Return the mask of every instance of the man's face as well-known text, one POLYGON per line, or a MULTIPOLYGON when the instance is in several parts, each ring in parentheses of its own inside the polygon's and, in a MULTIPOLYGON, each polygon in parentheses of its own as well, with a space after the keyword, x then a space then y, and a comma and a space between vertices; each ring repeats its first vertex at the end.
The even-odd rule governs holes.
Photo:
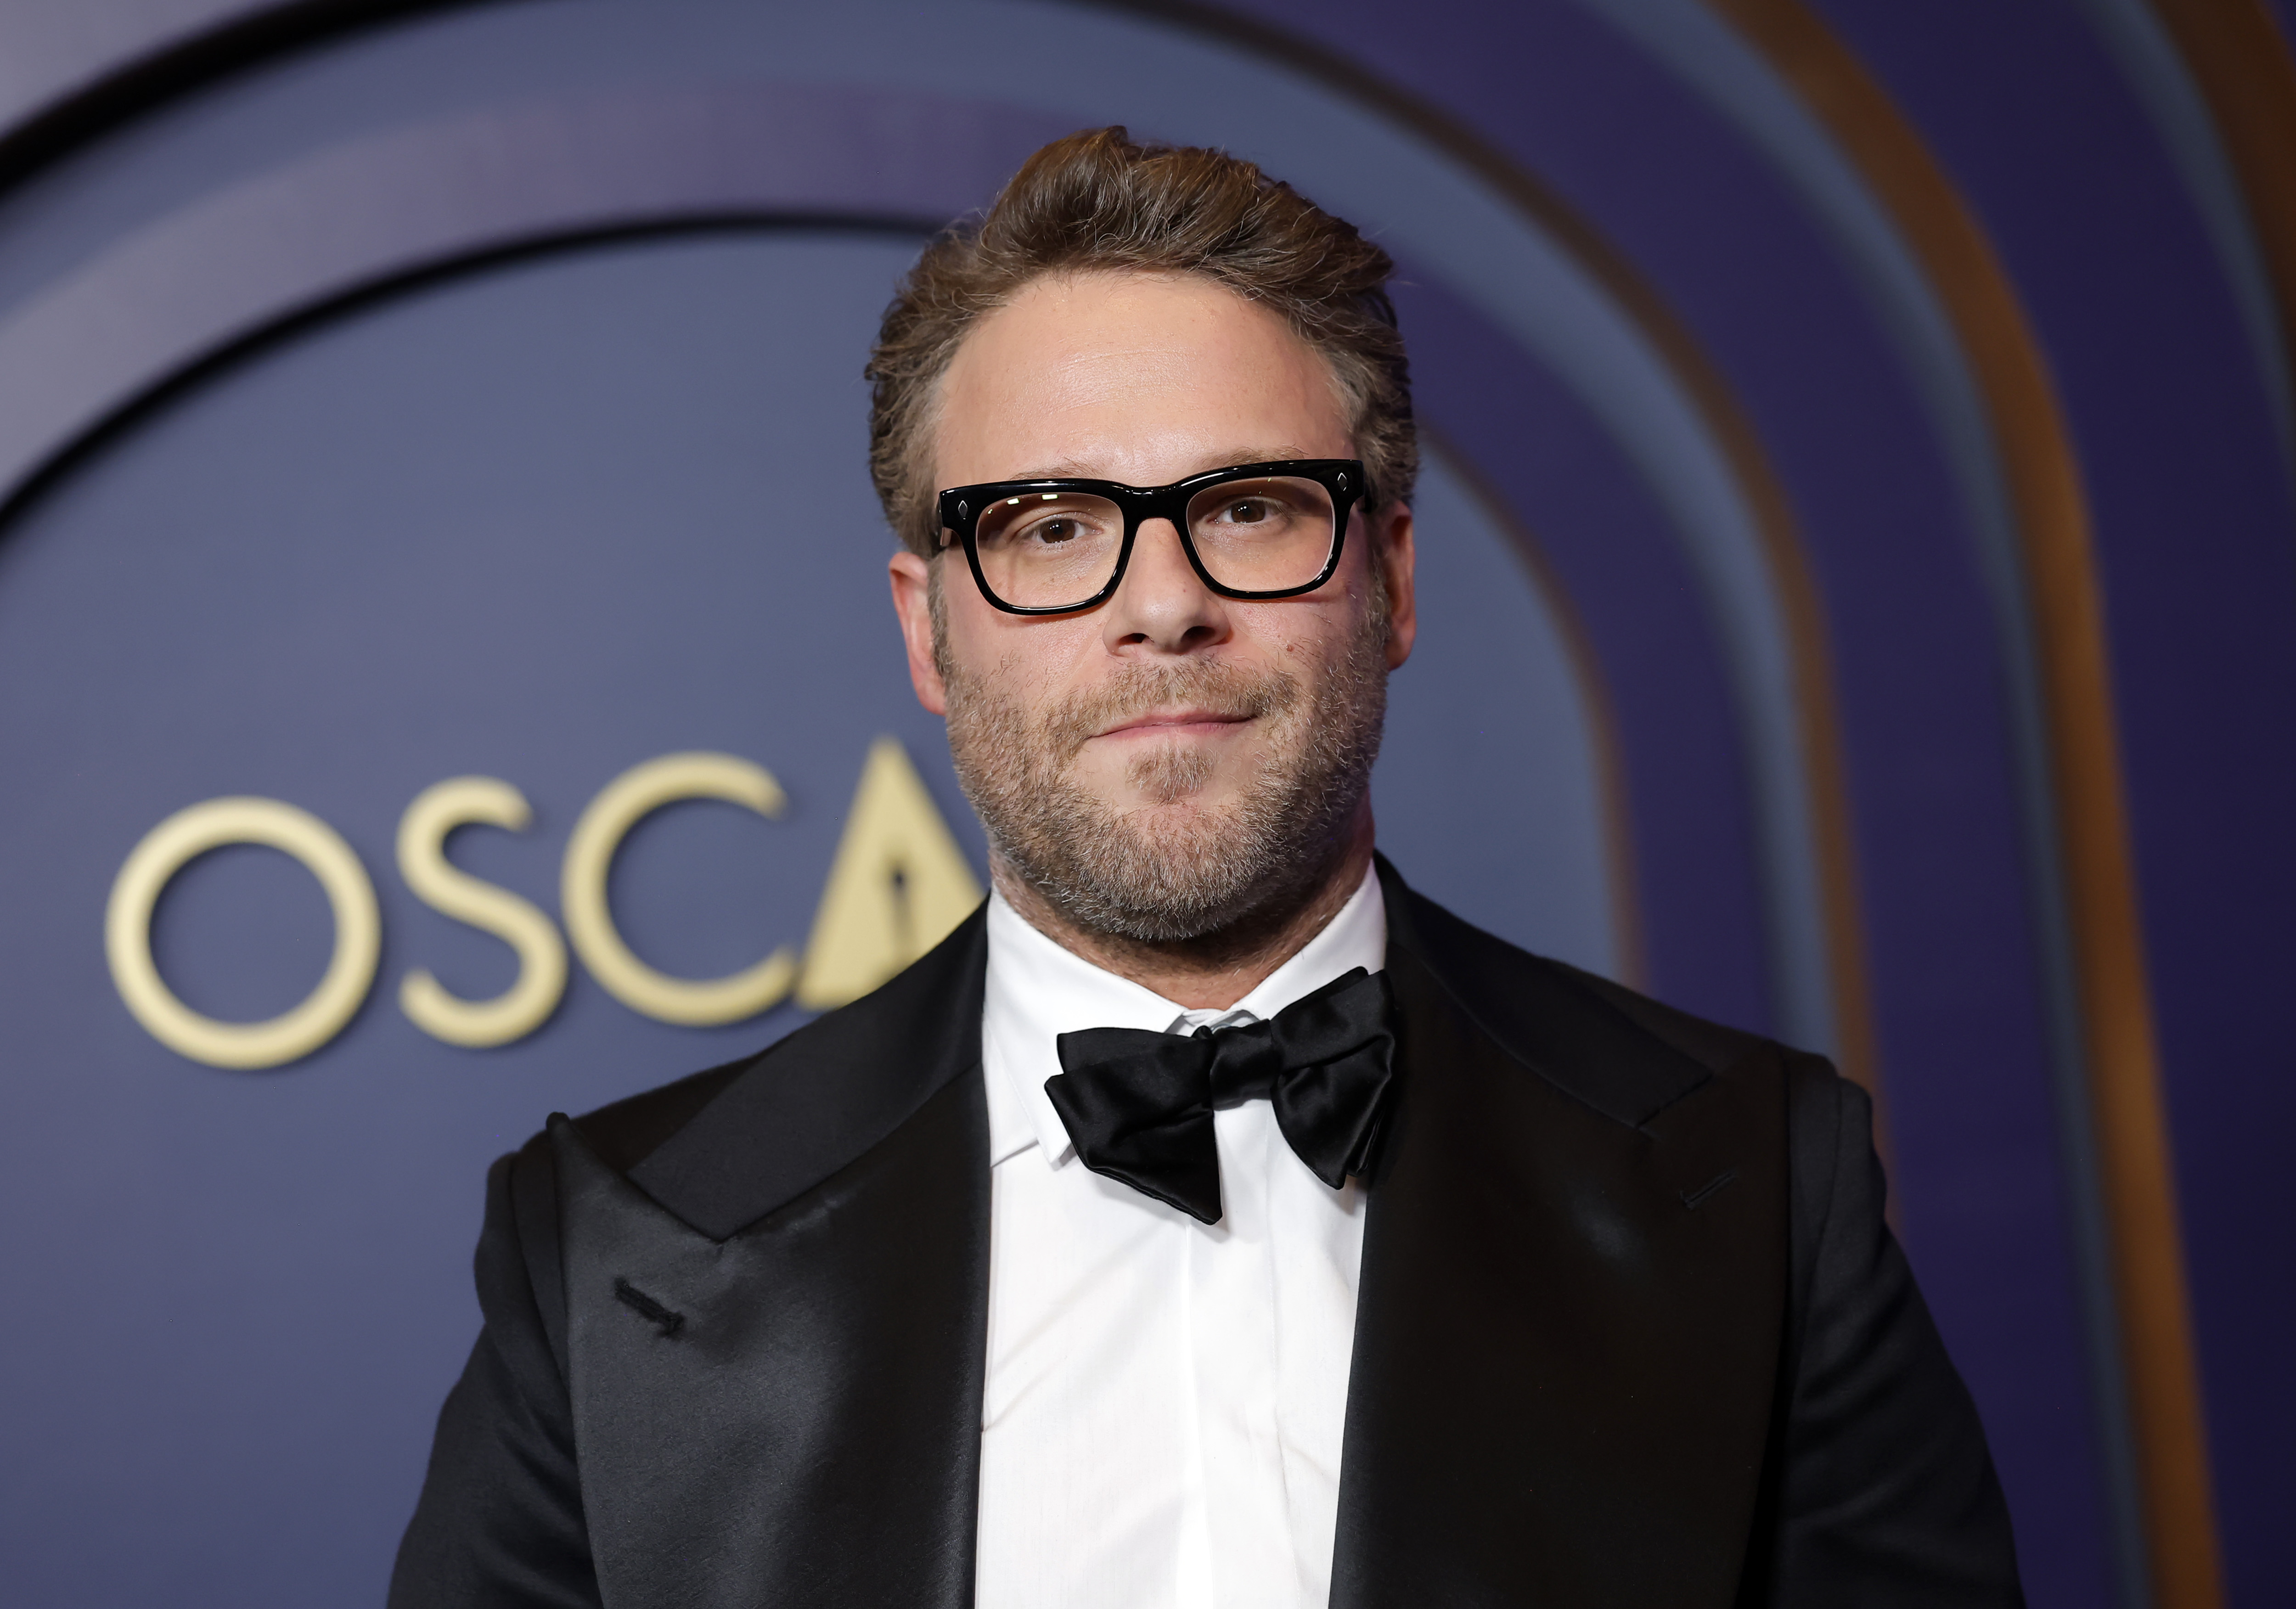
MULTIPOLYGON (((1327 873, 1350 832, 1368 827, 1365 786, 1383 708, 1385 674, 1407 656, 1414 631, 1409 513, 1392 505, 1368 521, 1358 512, 1331 581, 1300 598, 1226 600, 1203 587, 1167 521, 1144 524, 1117 594, 1095 610, 1055 617, 1014 617, 982 598, 957 546, 931 561, 897 555, 892 579, 919 698, 947 718, 957 769, 1004 864, 1082 926, 1142 940, 1191 939, 1250 917, 1327 873)), ((1072 475, 1157 486, 1233 463, 1356 456, 1330 368, 1275 316, 1201 277, 1093 274, 1037 280, 968 335, 945 379, 935 446, 937 485, 1072 475)))

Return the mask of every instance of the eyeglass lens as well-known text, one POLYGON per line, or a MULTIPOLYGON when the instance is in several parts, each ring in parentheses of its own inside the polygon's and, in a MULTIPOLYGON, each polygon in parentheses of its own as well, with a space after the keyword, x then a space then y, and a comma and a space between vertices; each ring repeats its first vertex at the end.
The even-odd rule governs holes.
MULTIPOLYGON (((982 511, 975 530, 975 547, 988 587, 1005 603, 1027 609, 1084 604, 1107 586, 1122 549, 1124 513, 1114 501, 1086 493, 1032 492, 1000 500, 982 511)), ((1189 533, 1205 571, 1220 585, 1242 592, 1276 592, 1306 586, 1320 576, 1330 557, 1336 532, 1332 502, 1324 487, 1311 480, 1292 477, 1258 477, 1218 483, 1195 493, 1187 510, 1189 533)))

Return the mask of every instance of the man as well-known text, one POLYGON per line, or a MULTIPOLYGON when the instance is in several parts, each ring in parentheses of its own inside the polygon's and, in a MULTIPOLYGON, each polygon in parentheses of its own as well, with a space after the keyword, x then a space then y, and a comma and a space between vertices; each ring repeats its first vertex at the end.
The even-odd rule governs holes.
POLYGON ((873 472, 897 533, 891 586, 918 697, 946 718, 959 777, 988 832, 994 894, 947 941, 877 992, 748 1059, 550 1129, 494 1170, 477 1268, 486 1329, 442 1416, 429 1479, 398 1563, 394 1605, 1632 1605, 2016 1604, 2009 1526, 1980 1428, 1886 1227, 1865 1097, 1816 1058, 1696 1020, 1493 939, 1415 895, 1375 853, 1368 788, 1390 672, 1414 644, 1413 423, 1384 253, 1286 188, 1216 152, 1140 146, 1112 128, 1062 140, 1031 159, 980 226, 931 247, 889 310, 874 358, 873 472))

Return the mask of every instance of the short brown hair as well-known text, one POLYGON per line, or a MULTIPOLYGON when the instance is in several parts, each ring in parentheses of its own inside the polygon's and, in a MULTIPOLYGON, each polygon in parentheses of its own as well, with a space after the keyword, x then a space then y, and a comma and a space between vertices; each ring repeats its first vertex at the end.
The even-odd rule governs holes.
POLYGON ((940 380, 970 328, 1033 280, 1055 272, 1198 273, 1277 313, 1328 363, 1350 414, 1350 431, 1371 481, 1371 507, 1409 499, 1416 479, 1417 448, 1405 349, 1385 286, 1394 267, 1386 251, 1254 165, 1215 150, 1134 142, 1120 126, 1074 134, 1038 150, 1017 172, 978 223, 955 226, 926 248, 887 309, 865 374, 873 385, 870 470, 890 525, 913 551, 929 556, 939 545, 930 444, 940 380))

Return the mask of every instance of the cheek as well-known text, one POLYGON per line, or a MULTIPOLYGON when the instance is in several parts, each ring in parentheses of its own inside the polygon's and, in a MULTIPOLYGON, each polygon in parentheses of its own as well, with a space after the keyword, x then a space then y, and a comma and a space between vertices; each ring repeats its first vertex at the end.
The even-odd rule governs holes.
POLYGON ((1342 661, 1369 606, 1369 597, 1343 595, 1335 598, 1316 597, 1313 602, 1279 603, 1255 606, 1259 612, 1246 620, 1244 635, 1259 646, 1272 668, 1297 676, 1312 677, 1322 669, 1342 661))
POLYGON ((1002 613, 985 603, 975 592, 963 606, 953 594, 948 601, 947 646, 952 666, 963 677, 993 696, 1034 710, 1058 698, 1067 689, 1098 639, 1089 620, 1025 620, 1002 613))

